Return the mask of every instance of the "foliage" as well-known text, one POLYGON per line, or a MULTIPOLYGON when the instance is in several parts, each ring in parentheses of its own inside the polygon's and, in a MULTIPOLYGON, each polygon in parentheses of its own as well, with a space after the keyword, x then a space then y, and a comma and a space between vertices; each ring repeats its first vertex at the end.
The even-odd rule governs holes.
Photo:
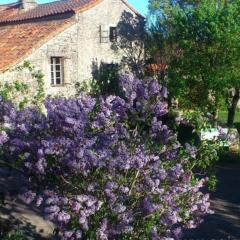
POLYGON ((97 63, 93 63, 92 66, 92 71, 93 79, 91 83, 91 93, 95 95, 109 96, 110 95, 119 95, 119 89, 120 91, 119 84, 119 73, 120 69, 119 64, 113 63, 113 62, 109 64, 110 63, 101 62, 99 67, 97 63))
POLYGON ((89 80, 78 82, 75 84, 76 94, 78 96, 83 93, 85 92, 86 93, 97 93, 97 94, 99 93, 99 89, 98 88, 94 88, 95 84, 95 81, 93 79, 89 79, 89 80))
POLYGON ((2 159, 23 171, 29 179, 30 187, 23 197, 26 202, 44 207, 47 218, 56 222, 62 235, 62 239, 149 239, 181 239, 183 228, 196 228, 205 214, 211 213, 208 194, 203 194, 199 189, 204 186, 207 179, 197 177, 195 167, 204 153, 204 148, 199 149, 189 142, 183 146, 178 142, 176 133, 167 126, 168 107, 166 101, 168 90, 152 79, 139 80, 131 75, 121 76, 121 85, 125 94, 124 98, 113 96, 97 99, 84 94, 72 99, 47 99, 45 103, 48 115, 44 115, 38 112, 37 108, 33 106, 19 111, 9 102, 1 100, 0 105, 1 114, 0 119, 5 129, 0 133, 0 146, 2 146, 2 159))
POLYGON ((44 76, 40 70, 36 70, 36 69, 30 62, 26 61, 21 65, 19 66, 13 71, 28 71, 31 75, 33 82, 36 82, 37 84, 35 91, 31 94, 29 86, 27 83, 17 80, 11 83, 5 82, 7 83, 0 83, 0 97, 1 97, 6 101, 13 101, 17 108, 22 109, 27 106, 33 104, 37 106, 37 107, 40 111, 44 111, 43 105, 44 99, 45 101, 44 82, 44 76))
POLYGON ((110 63, 101 62, 99 66, 97 62, 93 62, 92 65, 92 72, 93 78, 85 81, 77 82, 75 86, 77 94, 75 95, 79 96, 82 93, 86 92, 93 96, 104 96, 115 95, 119 96, 121 93, 120 94, 119 77, 119 65, 114 63, 108 64, 110 63))
POLYGON ((154 52, 165 48, 165 52, 170 48, 174 50, 167 53, 167 59, 169 64, 168 73, 168 83, 171 94, 178 97, 180 106, 184 108, 201 109, 205 111, 215 112, 221 107, 222 99, 226 99, 227 90, 234 88, 239 92, 240 62, 240 38, 239 34, 240 28, 239 5, 239 1, 211 0, 210 1, 204 0, 193 3, 193 1, 157 1, 152 0, 150 6, 156 15, 156 24, 152 34, 153 43, 156 39, 154 52))
POLYGON ((211 129, 213 125, 213 116, 208 114, 209 115, 205 115, 198 111, 183 111, 180 116, 176 117, 178 135, 178 139, 182 144, 190 142, 198 147, 198 154, 197 158, 198 160, 193 163, 192 168, 194 172, 194 169, 200 170, 201 168, 200 173, 195 171, 197 175, 198 174, 203 175, 207 174, 208 178, 207 182, 208 188, 211 191, 215 190, 216 184, 217 182, 215 170, 215 163, 219 160, 218 153, 220 149, 221 141, 220 139, 212 141, 204 140, 201 139, 201 134, 203 130, 211 129))
MULTIPOLYGON (((11 84, 9 83, 4 83, 0 85, 0 96, 5 100, 9 100, 13 99, 16 95, 16 92, 20 94, 22 94, 26 95, 28 89, 28 85, 24 83, 18 82, 20 81, 16 81, 11 84)), ((20 109, 24 107, 27 103, 28 101, 26 97, 25 96, 23 100, 18 103, 20 109)))

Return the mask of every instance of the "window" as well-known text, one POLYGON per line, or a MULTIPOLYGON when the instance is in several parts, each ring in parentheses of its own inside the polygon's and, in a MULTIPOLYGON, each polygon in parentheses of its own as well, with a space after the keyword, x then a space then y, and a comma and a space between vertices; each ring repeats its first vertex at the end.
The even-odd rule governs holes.
POLYGON ((64 68, 63 64, 64 62, 62 57, 51 57, 51 84, 54 85, 62 85, 64 82, 64 78, 63 74, 64 68))
POLYGON ((110 27, 109 36, 110 43, 111 42, 116 42, 117 40, 117 28, 115 27, 110 27))
POLYGON ((99 29, 100 35, 100 43, 104 43, 115 42, 117 41, 117 29, 116 27, 112 27, 108 28, 107 29, 100 25, 99 29))

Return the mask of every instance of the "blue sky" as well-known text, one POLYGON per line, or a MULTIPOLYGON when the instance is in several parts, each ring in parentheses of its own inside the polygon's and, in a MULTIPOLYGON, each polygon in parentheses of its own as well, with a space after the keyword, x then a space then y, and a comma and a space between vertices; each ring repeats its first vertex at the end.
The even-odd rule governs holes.
MULTIPOLYGON (((147 8, 148 0, 128 0, 129 3, 141 13, 141 14, 146 15, 147 12, 147 8)), ((0 0, 0 4, 3 4, 15 2, 18 0, 0 0)), ((53 0, 37 0, 38 3, 44 3, 52 1, 53 0)))

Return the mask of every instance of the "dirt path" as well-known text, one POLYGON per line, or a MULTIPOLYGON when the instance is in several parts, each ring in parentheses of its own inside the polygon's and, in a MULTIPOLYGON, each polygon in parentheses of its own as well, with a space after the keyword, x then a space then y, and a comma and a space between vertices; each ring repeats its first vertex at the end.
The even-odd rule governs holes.
POLYGON ((197 229, 189 231, 185 236, 184 239, 199 240, 240 240, 240 165, 234 164, 236 165, 219 165, 217 168, 218 171, 217 174, 219 182, 218 183, 216 192, 212 196, 212 203, 215 214, 210 216, 206 217, 205 222, 197 229))

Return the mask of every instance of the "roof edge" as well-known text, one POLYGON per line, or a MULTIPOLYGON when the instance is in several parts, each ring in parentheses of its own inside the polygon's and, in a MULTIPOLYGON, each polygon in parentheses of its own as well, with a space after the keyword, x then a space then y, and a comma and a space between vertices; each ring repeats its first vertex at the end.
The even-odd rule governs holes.
MULTIPOLYGON (((83 6, 81 7, 71 8, 67 8, 58 12, 55 12, 44 14, 40 16, 39 15, 33 16, 24 16, 24 14, 23 13, 22 19, 15 18, 8 18, 0 20, 0 24, 6 24, 19 22, 23 22, 30 19, 40 19, 48 16, 52 16, 52 15, 65 13, 69 12, 78 13, 86 11, 94 7, 104 1, 105 0, 91 0, 83 6)), ((144 19, 146 18, 141 14, 126 1, 128 0, 119 0, 124 4, 139 17, 140 17, 144 19)), ((6 7, 13 7, 18 5, 18 2, 15 3, 3 5, 2 6, 3 10, 6 7)), ((52 4, 52 1, 51 3, 44 4, 42 5, 52 4)))
POLYGON ((133 7, 126 1, 128 0, 121 0, 125 5, 137 15, 142 18, 144 19, 146 18, 133 7))
POLYGON ((94 7, 104 1, 105 0, 94 0, 89 3, 85 5, 84 6, 84 7, 77 8, 73 9, 75 13, 80 13, 88 10, 94 7))
POLYGON ((20 5, 20 3, 16 2, 12 3, 0 4, 0 7, 8 7, 20 5))
MULTIPOLYGON (((6 24, 23 22, 28 20, 45 18, 46 17, 61 14, 69 13, 71 12, 75 14, 77 13, 86 11, 94 7, 103 1, 105 0, 90 0, 90 2, 83 5, 84 6, 73 8, 69 7, 64 10, 59 10, 59 12, 54 12, 46 14, 39 16, 24 17, 24 15, 22 19, 14 19, 8 18, 1 20, 0 19, 0 24, 6 24)), ((2 6, 10 7, 19 5, 17 1, 16 3, 4 5, 2 6)), ((56 3, 54 2, 49 2, 51 3, 47 3, 38 5, 39 7, 43 5, 50 5, 56 3)), ((34 9, 31 9, 30 11, 34 11, 34 9)), ((61 0, 57 1, 55 2, 61 2, 59 1, 61 0)), ((25 13, 29 12, 27 10, 25 13)), ((4 7, 3 8, 4 10, 4 7)))

